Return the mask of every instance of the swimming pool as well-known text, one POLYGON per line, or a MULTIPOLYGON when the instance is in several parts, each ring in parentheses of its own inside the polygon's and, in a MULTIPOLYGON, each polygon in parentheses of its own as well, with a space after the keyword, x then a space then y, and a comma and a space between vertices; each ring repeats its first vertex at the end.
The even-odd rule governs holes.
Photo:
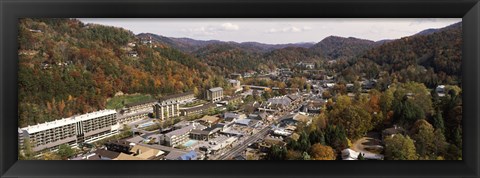
POLYGON ((183 144, 183 146, 188 147, 189 147, 195 144, 196 143, 198 142, 195 140, 190 140, 186 142, 183 144))

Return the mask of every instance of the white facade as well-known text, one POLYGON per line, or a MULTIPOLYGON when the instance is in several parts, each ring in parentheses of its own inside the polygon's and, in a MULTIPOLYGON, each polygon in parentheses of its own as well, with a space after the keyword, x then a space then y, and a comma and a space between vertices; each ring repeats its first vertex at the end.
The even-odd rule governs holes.
POLYGON ((79 143, 88 142, 86 143, 91 143, 107 137, 112 136, 118 133, 118 124, 116 118, 117 112, 114 110, 104 110, 71 117, 58 120, 21 128, 23 138, 28 138, 32 145, 32 150, 37 151, 50 148, 54 148, 62 144, 68 144, 71 146, 75 146, 79 143))

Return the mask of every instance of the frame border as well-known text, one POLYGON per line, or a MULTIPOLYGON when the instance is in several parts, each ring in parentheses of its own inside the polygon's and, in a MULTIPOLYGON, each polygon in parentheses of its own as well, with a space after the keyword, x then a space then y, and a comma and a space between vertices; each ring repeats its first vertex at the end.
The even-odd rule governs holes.
POLYGON ((0 57, 0 177, 68 177, 74 176, 103 177, 223 177, 379 177, 403 177, 409 176, 428 177, 478 177, 480 168, 479 159, 480 146, 479 137, 479 89, 480 66, 478 61, 480 57, 480 3, 476 0, 342 0, 338 1, 330 0, 317 1, 313 0, 288 1, 274 0, 203 0, 199 1, 189 0, 143 0, 139 1, 129 0, 63 0, 0 0, 0 7, 0 40, 0 57), (463 54, 462 69, 464 113, 463 126, 463 161, 407 161, 363 162, 328 161, 324 162, 302 161, 210 161, 206 162, 196 161, 183 162, 179 161, 158 162, 152 161, 116 161, 107 163, 98 161, 17 161, 17 138, 10 135, 17 135, 17 106, 18 101, 17 84, 18 57, 17 52, 18 19, 22 17, 102 17, 108 18, 131 17, 182 17, 205 18, 213 17, 228 18, 251 18, 255 17, 272 18, 358 17, 367 18, 373 17, 390 18, 435 17, 463 17, 463 54), (344 166, 351 171, 344 171, 344 166), (375 167, 375 172, 370 171, 375 167))

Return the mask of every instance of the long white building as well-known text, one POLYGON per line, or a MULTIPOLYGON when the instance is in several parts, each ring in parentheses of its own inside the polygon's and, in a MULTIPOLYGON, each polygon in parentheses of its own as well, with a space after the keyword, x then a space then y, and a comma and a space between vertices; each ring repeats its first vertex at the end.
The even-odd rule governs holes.
POLYGON ((117 114, 116 110, 103 110, 99 111, 71 117, 26 127, 19 129, 19 138, 27 139, 28 138, 32 146, 33 151, 39 151, 45 149, 54 149, 63 144, 67 144, 73 147, 84 142, 91 143, 99 140, 108 137, 118 134, 119 125, 116 118, 117 114))

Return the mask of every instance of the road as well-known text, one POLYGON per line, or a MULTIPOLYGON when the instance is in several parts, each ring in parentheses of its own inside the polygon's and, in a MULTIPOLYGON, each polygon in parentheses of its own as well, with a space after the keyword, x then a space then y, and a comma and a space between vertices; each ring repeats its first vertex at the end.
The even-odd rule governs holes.
MULTIPOLYGON (((275 124, 276 123, 278 123, 282 121, 282 119, 278 119, 280 120, 276 120, 276 122, 267 126, 258 132, 251 136, 247 138, 242 142, 232 148, 222 155, 217 158, 216 160, 223 160, 231 158, 239 154, 245 150, 249 145, 255 142, 259 139, 263 139, 268 133, 268 132, 275 124)), ((281 113, 284 114, 290 114, 288 113, 281 113)), ((279 118, 283 118, 281 117, 277 117, 277 119, 279 118)))
POLYGON ((383 149, 383 147, 378 144, 379 140, 369 137, 364 137, 354 142, 352 146, 352 150, 359 152, 365 155, 363 156, 368 159, 383 159, 385 155, 373 153, 365 149, 368 148, 372 148, 383 149))
POLYGON ((259 139, 263 139, 270 129, 271 125, 264 128, 255 134, 246 139, 241 143, 232 148, 222 155, 217 158, 216 160, 225 160, 235 156, 239 154, 245 150, 249 145, 255 142, 259 139))

